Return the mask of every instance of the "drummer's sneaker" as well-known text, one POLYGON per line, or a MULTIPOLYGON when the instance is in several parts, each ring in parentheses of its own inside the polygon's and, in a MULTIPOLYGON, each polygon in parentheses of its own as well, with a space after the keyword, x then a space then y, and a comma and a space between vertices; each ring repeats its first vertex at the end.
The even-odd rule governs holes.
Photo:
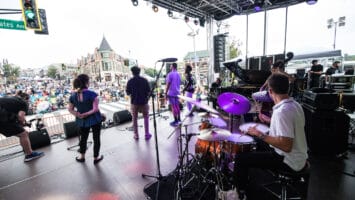
POLYGON ((30 154, 25 156, 24 162, 28 162, 32 160, 36 159, 42 156, 44 156, 44 153, 42 152, 36 152, 34 151, 30 154))

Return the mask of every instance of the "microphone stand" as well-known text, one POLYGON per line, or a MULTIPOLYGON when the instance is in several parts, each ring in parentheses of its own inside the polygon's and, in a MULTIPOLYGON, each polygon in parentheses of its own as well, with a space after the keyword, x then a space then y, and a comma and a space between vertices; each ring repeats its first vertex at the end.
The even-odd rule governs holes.
POLYGON ((153 175, 142 174, 143 179, 144 178, 147 177, 156 178, 157 180, 157 186, 155 199, 157 200, 159 199, 159 195, 160 181, 164 178, 161 173, 160 167, 159 154, 158 146, 157 129, 156 122, 155 107, 154 100, 155 96, 154 91, 155 89, 159 78, 165 62, 163 62, 159 72, 156 77, 156 79, 150 92, 149 96, 152 97, 153 118, 154 130, 155 145, 156 153, 157 171, 157 175, 153 176, 153 175))

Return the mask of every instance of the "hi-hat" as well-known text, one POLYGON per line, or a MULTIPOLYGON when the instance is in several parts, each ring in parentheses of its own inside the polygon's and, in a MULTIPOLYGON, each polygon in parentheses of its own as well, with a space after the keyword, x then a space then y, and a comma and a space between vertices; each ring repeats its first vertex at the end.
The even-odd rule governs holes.
POLYGON ((217 128, 213 128, 211 129, 207 129, 201 130, 199 137, 198 135, 197 137, 202 140, 211 141, 220 141, 227 140, 231 135, 230 131, 223 129, 217 128))
POLYGON ((191 103, 197 107, 198 107, 211 113, 218 114, 218 111, 205 104, 201 103, 201 102, 196 100, 192 98, 181 95, 178 95, 179 98, 190 103, 191 103))
POLYGON ((218 102, 219 107, 228 113, 238 115, 247 113, 250 110, 251 106, 249 100, 245 97, 241 95, 236 93, 227 92, 218 96, 217 102, 218 102))
POLYGON ((198 117, 199 116, 203 119, 204 119, 210 123, 208 124, 210 124, 215 127, 223 128, 227 126, 227 124, 224 119, 222 119, 219 115, 207 112, 201 112, 203 113, 198 113, 198 117))

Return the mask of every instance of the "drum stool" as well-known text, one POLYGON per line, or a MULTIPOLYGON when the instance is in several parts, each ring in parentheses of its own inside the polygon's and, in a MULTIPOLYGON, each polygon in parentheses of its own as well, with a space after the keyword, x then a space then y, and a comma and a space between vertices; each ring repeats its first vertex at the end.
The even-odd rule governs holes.
POLYGON ((310 165, 308 161, 307 161, 306 165, 301 171, 297 172, 292 172, 280 170, 272 171, 271 172, 276 179, 276 181, 266 184, 263 185, 263 188, 269 192, 275 197, 281 200, 294 199, 306 199, 307 195, 307 190, 309 181, 310 171, 310 165), (288 189, 291 189, 293 193, 297 194, 297 196, 292 197, 288 197, 288 189), (305 188, 303 191, 299 191, 295 186, 296 185, 300 185, 304 187, 305 188), (280 192, 280 188, 281 186, 281 190, 280 192))

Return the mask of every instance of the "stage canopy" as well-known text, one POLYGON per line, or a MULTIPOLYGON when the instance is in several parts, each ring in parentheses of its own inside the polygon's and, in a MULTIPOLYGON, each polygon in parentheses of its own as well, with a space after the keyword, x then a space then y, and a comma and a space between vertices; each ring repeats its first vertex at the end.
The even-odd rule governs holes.
MULTIPOLYGON (((144 0, 150 2, 154 5, 165 8, 173 12, 184 13, 186 16, 195 18, 204 19, 207 17, 210 17, 218 21, 226 19, 231 17, 235 15, 241 15, 254 13, 259 12, 265 9, 269 10, 293 5, 305 2, 312 4, 316 2, 316 0, 144 0)), ((132 0, 133 3, 137 3, 142 0, 132 0)))

